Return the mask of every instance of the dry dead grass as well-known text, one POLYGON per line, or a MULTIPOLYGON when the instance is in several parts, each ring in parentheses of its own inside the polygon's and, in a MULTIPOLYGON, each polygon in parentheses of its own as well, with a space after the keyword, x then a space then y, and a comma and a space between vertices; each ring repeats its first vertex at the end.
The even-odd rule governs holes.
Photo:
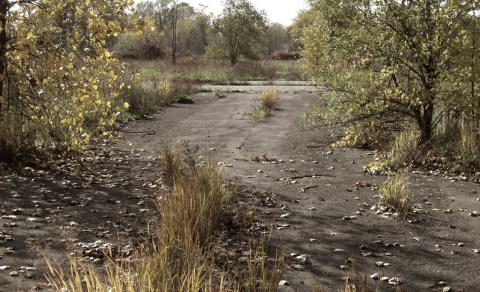
POLYGON ((418 148, 419 146, 420 134, 417 130, 413 128, 409 128, 404 132, 400 133, 400 135, 396 138, 391 150, 389 154, 389 158, 391 162, 395 165, 410 164, 416 160, 419 152, 418 148))
POLYGON ((266 253, 267 247, 271 234, 267 235, 262 235, 259 241, 252 240, 250 243, 250 251, 251 249, 250 258, 248 264, 248 272, 245 280, 244 289, 247 291, 276 291, 282 276, 286 270, 286 266, 282 255, 277 255, 274 261, 274 265, 270 269, 269 259, 266 253))
POLYGON ((414 195, 408 188, 407 183, 408 183, 406 175, 403 173, 399 173, 396 175, 388 178, 384 185, 380 187, 379 192, 381 197, 386 205, 393 209, 396 213, 397 212, 400 218, 405 219, 411 211, 413 202, 414 195))
POLYGON ((479 134, 477 133, 470 127, 463 122, 460 126, 460 140, 458 144, 459 154, 459 160, 463 167, 467 169, 471 168, 475 168, 480 166, 480 143, 479 134))
POLYGON ((261 95, 256 98, 252 106, 253 110, 252 117, 256 122, 262 122, 268 117, 278 104, 279 97, 278 96, 278 92, 275 90, 266 90, 261 93, 261 95))
POLYGON ((257 101, 259 107, 262 108, 270 110, 274 110, 278 103, 279 98, 278 95, 278 91, 274 90, 267 90, 262 92, 257 101))
POLYGON ((161 155, 164 175, 171 184, 171 192, 161 192, 158 197, 158 207, 161 225, 153 228, 151 232, 152 241, 145 244, 132 256, 127 258, 114 259, 112 255, 106 255, 109 259, 103 271, 90 264, 84 263, 74 257, 69 257, 69 268, 66 269, 49 264, 48 280, 56 291, 86 291, 90 292, 111 291, 205 291, 209 292, 228 291, 275 291, 279 280, 285 269, 283 261, 275 259, 272 270, 265 253, 269 238, 263 237, 251 246, 251 257, 244 269, 244 275, 231 277, 224 272, 216 268, 214 258, 215 236, 224 214, 222 207, 229 193, 224 187, 221 170, 215 163, 209 163, 202 167, 184 163, 179 151, 170 146, 165 148, 161 155), (238 282, 225 281, 232 278, 239 279, 238 282))

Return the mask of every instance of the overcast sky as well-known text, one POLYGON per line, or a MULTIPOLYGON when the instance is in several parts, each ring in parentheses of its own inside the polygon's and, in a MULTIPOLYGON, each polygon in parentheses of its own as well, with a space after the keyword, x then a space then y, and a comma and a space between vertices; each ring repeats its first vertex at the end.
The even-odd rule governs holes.
MULTIPOLYGON (((293 20, 297 15, 300 10, 308 8, 305 0, 249 0, 258 10, 263 10, 265 11, 270 22, 278 22, 287 26, 291 25, 293 22, 293 20)), ((194 7, 194 8, 198 8, 200 3, 207 6, 207 12, 210 12, 216 15, 220 14, 222 11, 222 0, 181 0, 178 2, 184 2, 188 3, 194 7)), ((141 0, 135 0, 136 3, 141 2, 141 0)))

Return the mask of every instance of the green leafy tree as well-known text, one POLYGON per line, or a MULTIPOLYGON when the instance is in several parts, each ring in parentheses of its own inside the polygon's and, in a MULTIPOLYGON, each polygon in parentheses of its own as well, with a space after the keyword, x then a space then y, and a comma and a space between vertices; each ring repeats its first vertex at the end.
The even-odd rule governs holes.
POLYGON ((188 4, 184 2, 180 2, 177 0, 158 0, 155 2, 142 2, 137 5, 137 11, 142 15, 146 17, 150 17, 154 19, 155 24, 157 31, 165 35, 169 41, 170 47, 171 64, 176 64, 176 59, 179 47, 179 34, 183 32, 188 32, 190 25, 187 23, 192 20, 196 14, 194 9, 188 4))
POLYGON ((456 57, 452 59, 451 69, 451 74, 445 77, 446 90, 452 93, 455 97, 457 110, 449 113, 448 120, 448 125, 458 128, 454 119, 449 116, 462 112, 465 113, 464 120, 472 129, 477 129, 477 135, 480 135, 480 18, 477 11, 474 11, 467 15, 461 20, 457 38, 453 39, 451 47, 451 51, 456 57))
MULTIPOLYGON (((403 129, 407 123, 413 122, 420 133, 420 143, 427 143, 432 139, 435 127, 453 110, 465 114, 459 106, 466 100, 466 84, 474 82, 473 88, 477 88, 478 72, 478 30, 478 26, 471 26, 474 12, 480 9, 478 1, 406 0, 399 1, 391 0, 353 0, 347 1, 313 0, 309 2, 311 7, 302 18, 301 28, 304 67, 316 82, 329 90, 331 98, 316 105, 309 118, 319 125, 334 123, 345 123, 351 126, 347 138, 358 138, 358 133, 365 133, 373 138, 374 133, 403 129)), ((471 96, 464 108, 475 107, 474 100, 478 103, 478 90, 470 89, 471 96)))
POLYGON ((198 12, 194 19, 195 27, 192 37, 193 37, 194 51, 200 54, 205 54, 205 49, 208 45, 208 33, 211 28, 211 24, 212 16, 206 13, 202 10, 202 11, 198 12))
POLYGON ((262 11, 257 11, 253 5, 248 0, 226 0, 223 4, 224 6, 223 11, 219 18, 214 19, 209 49, 213 54, 228 58, 234 66, 242 55, 249 58, 255 58, 259 53, 264 40, 265 34, 267 29, 266 20, 266 14, 262 11))
POLYGON ((266 40, 265 42, 268 55, 270 55, 276 51, 281 50, 286 44, 288 49, 289 40, 289 36, 286 27, 279 23, 269 23, 266 35, 266 40))
POLYGON ((313 9, 309 10, 311 11, 305 10, 301 10, 296 17, 292 25, 288 27, 288 33, 292 39, 292 49, 297 50, 303 50, 304 47, 302 41, 304 33, 307 27, 313 25, 310 21, 313 21, 313 9))

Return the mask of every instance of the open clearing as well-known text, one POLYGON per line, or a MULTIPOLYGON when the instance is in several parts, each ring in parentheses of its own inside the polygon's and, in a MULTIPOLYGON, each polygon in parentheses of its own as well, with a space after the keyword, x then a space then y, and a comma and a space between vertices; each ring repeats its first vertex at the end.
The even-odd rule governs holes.
POLYGON ((253 122, 250 115, 253 101, 263 87, 217 88, 213 89, 238 92, 226 93, 227 98, 219 98, 209 91, 192 96, 196 104, 172 106, 150 119, 130 122, 119 134, 123 137, 114 145, 105 145, 91 152, 81 165, 65 163, 53 171, 40 171, 27 168, 18 173, 2 175, 0 179, 1 206, 0 233, 0 291, 29 291, 35 286, 42 288, 43 256, 55 261, 64 261, 66 252, 80 252, 96 260, 95 251, 100 251, 103 244, 110 241, 117 245, 117 237, 125 239, 125 243, 120 242, 121 248, 128 251, 127 239, 141 240, 153 213, 153 193, 157 187, 158 151, 164 143, 173 142, 190 150, 198 164, 210 158, 224 165, 225 179, 238 187, 235 199, 253 210, 258 221, 253 229, 273 228, 272 249, 284 250, 290 268, 283 278, 290 284, 279 288, 283 291, 309 291, 317 283, 324 285, 327 291, 335 291, 341 287, 343 277, 350 270, 352 275, 367 273, 372 290, 391 291, 395 289, 392 284, 398 277, 403 291, 440 291, 449 286, 452 291, 478 291, 480 286, 480 217, 473 216, 480 210, 480 184, 420 173, 409 173, 410 186, 414 193, 417 213, 410 223, 396 220, 384 213, 371 210, 379 201, 377 188, 387 177, 370 175, 363 172, 363 166, 374 158, 368 151, 352 149, 333 149, 329 146, 334 140, 327 130, 302 130, 299 125, 299 116, 319 96, 315 87, 270 85, 265 87, 279 90, 279 107, 262 123, 253 122), (379 280, 369 278, 377 272, 379 280), (262 161, 264 155, 273 161, 262 161), (353 273, 351 261, 356 264, 353 273))

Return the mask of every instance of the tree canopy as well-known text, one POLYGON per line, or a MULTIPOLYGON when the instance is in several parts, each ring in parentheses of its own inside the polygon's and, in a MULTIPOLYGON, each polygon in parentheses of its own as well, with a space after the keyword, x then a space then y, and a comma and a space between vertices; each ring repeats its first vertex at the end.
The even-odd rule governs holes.
POLYGON ((480 58, 478 20, 479 2, 474 0, 456 1, 428 0, 413 1, 377 0, 353 0, 340 2, 332 0, 311 0, 309 10, 302 15, 300 28, 302 37, 304 66, 314 81, 330 90, 329 110, 324 110, 325 99, 320 102, 308 117, 319 126, 334 123, 345 123, 350 125, 353 132, 373 133, 377 130, 401 130, 413 122, 420 133, 421 142, 425 143, 431 140, 438 125, 445 122, 454 115, 461 116, 476 125, 478 131, 480 100, 478 88, 480 58))
POLYGON ((191 53, 195 53, 200 54, 205 52, 205 48, 207 44, 207 32, 211 23, 211 17, 202 10, 196 11, 192 6, 185 2, 180 2, 176 0, 158 0, 154 2, 150 1, 142 1, 137 4, 137 11, 140 15, 153 21, 157 31, 143 40, 136 41, 130 36, 126 36, 124 45, 120 43, 118 47, 131 47, 128 49, 140 50, 144 49, 143 55, 150 55, 144 50, 151 46, 153 51, 157 50, 158 54, 149 54, 153 57, 161 57, 163 54, 163 50, 168 51, 173 65, 176 63, 177 56, 187 55, 191 53), (147 46, 139 46, 139 43, 147 43, 147 46))
POLYGON ((265 44, 267 51, 268 55, 270 55, 276 51, 281 50, 284 48, 283 46, 287 45, 286 49, 288 49, 289 41, 289 37, 286 27, 279 23, 269 23, 266 35, 266 39, 265 44))
POLYGON ((55 148, 63 152, 80 148, 88 142, 92 131, 104 131, 113 124, 116 116, 128 106, 119 101, 120 92, 128 86, 121 78, 125 73, 118 61, 113 58, 107 48, 107 39, 115 37, 126 27, 127 9, 134 1, 120 0, 83 0, 79 1, 61 0, 15 1, 0 0, 0 129, 0 155, 3 160, 11 159, 19 149, 40 148, 55 148))
POLYGON ((256 10, 254 6, 247 0, 225 0, 223 11, 219 18, 214 19, 211 37, 214 41, 210 41, 210 51, 217 55, 222 55, 228 58, 234 66, 242 55, 249 58, 255 58, 260 52, 261 46, 264 42, 264 37, 267 29, 265 12, 256 10))

